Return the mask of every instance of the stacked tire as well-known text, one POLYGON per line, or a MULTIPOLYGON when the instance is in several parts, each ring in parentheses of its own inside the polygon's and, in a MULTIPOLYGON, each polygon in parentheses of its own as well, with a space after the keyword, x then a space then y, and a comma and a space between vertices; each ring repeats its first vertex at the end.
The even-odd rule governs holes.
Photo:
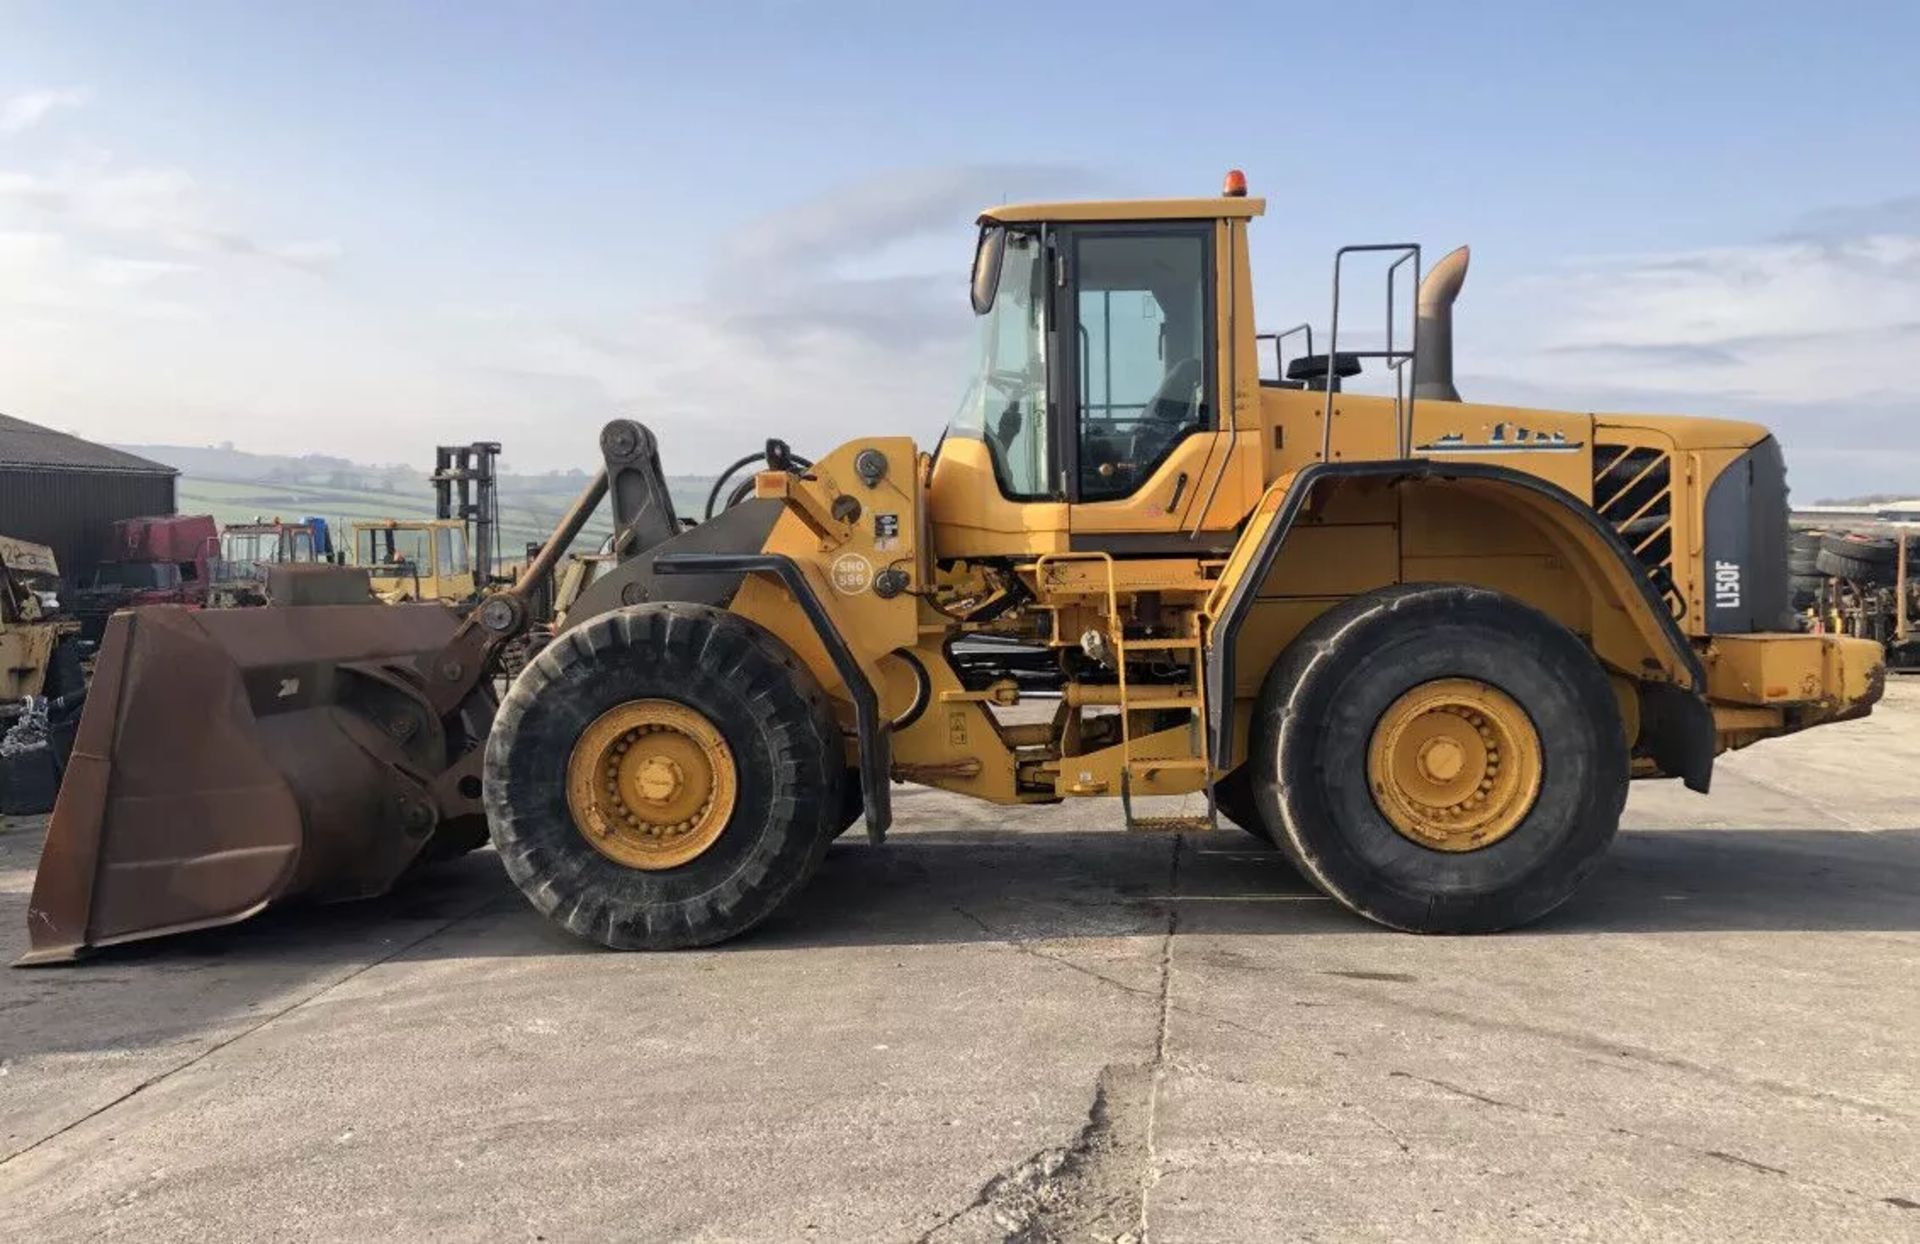
POLYGON ((1891 584, 1897 581, 1898 542, 1892 538, 1848 533, 1823 533, 1814 562, 1819 574, 1865 584, 1891 584))
POLYGON ((1824 575, 1817 561, 1826 533, 1817 529, 1791 532, 1788 559, 1792 606, 1796 611, 1816 608, 1824 575))

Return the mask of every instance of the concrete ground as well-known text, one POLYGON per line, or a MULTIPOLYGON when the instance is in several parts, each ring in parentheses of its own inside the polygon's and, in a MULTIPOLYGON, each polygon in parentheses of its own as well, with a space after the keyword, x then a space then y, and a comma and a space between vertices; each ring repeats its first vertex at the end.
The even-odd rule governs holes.
MULTIPOLYGON (((928 793, 901 793, 893 842, 840 842, 798 908, 739 944, 709 952, 619 956, 575 944, 535 915, 484 851, 382 901, 273 914, 244 926, 110 953, 69 969, 0 972, 0 1221, 11 1239, 1053 1240, 1486 1239, 1920 1239, 1920 682, 1905 681, 1873 718, 1726 757, 1707 800, 1665 783, 1637 788, 1611 860, 1576 899, 1535 929, 1486 939, 1419 938, 1372 929, 1310 891, 1275 855, 1234 830, 1173 840, 1095 831, 1117 811, 1104 803, 1010 813, 928 793)), ((19 953, 38 826, 0 832, 0 956, 19 953)))

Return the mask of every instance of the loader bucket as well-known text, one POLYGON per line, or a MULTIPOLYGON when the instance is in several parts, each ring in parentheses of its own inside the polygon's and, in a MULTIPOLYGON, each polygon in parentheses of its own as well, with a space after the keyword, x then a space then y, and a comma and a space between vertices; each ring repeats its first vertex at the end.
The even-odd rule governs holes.
POLYGON ((244 920, 274 902, 301 895, 326 902, 385 892, 432 838, 441 814, 431 783, 473 739, 453 737, 421 690, 422 675, 455 632, 460 619, 440 605, 380 606, 366 603, 221 611, 158 607, 117 614, 110 620, 41 858, 29 907, 30 948, 20 965, 64 961, 96 947, 244 920))

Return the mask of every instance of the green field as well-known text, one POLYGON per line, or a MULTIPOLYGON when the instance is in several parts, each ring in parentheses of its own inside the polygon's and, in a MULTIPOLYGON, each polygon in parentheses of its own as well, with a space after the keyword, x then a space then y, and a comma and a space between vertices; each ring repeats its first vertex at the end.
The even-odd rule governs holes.
MULTIPOLYGON (((348 530, 355 521, 433 518, 433 496, 423 480, 418 492, 332 486, 314 483, 197 478, 183 474, 178 483, 177 509, 182 514, 209 513, 222 525, 278 518, 291 521, 312 516, 325 518, 339 533, 348 530)), ((530 487, 518 480, 502 484, 499 503, 501 557, 509 563, 522 559, 526 544, 543 540, 571 502, 582 480, 559 476, 553 488, 530 487)), ((699 517, 711 480, 677 476, 668 483, 681 516, 699 517)), ((575 548, 597 547, 611 532, 610 513, 603 503, 601 512, 585 530, 575 548)))

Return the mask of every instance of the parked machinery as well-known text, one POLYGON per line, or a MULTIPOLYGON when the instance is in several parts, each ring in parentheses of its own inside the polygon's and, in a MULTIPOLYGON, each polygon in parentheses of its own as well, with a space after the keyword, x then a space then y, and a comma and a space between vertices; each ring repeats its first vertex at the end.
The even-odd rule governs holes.
POLYGON ((206 603, 209 608, 226 609, 264 605, 269 601, 268 582, 271 567, 312 565, 327 562, 334 553, 330 527, 324 518, 308 517, 295 522, 277 518, 229 525, 219 534, 217 557, 211 561, 206 603))
POLYGON ((1890 665, 1898 669, 1920 669, 1920 638, 1914 634, 1914 619, 1920 615, 1920 541, 1910 523, 1859 523, 1841 531, 1809 527, 1794 531, 1790 555, 1794 606, 1801 611, 1808 630, 1869 639, 1886 646, 1890 665))
POLYGON ((63 613, 57 596, 59 571, 53 551, 45 546, 0 536, 0 814, 39 814, 51 807, 85 693, 86 680, 78 622, 63 613))
POLYGON ((101 562, 73 594, 72 611, 87 639, 98 640, 109 617, 117 609, 156 604, 204 605, 218 546, 218 527, 211 515, 164 515, 115 521, 112 531, 112 556, 101 562))
POLYGON ((42 696, 58 697, 83 689, 79 649, 72 641, 80 629, 77 622, 62 612, 58 598, 59 570, 53 551, 45 546, 0 535, 0 704, 42 696))
POLYGON ((891 782, 913 782, 1008 805, 1109 797, 1126 828, 1150 832, 1207 829, 1223 815, 1278 846, 1312 883, 1354 912, 1395 928, 1468 933, 1520 925, 1556 907, 1588 876, 1616 833, 1629 776, 1671 776, 1704 793, 1718 751, 1867 713, 1884 685, 1879 644, 1795 630, 1789 596, 1785 464, 1764 427, 1709 419, 1570 413, 1466 403, 1452 383, 1451 310, 1468 262, 1458 250, 1421 279, 1417 245, 1342 249, 1327 348, 1262 374, 1253 306, 1246 234, 1263 207, 1235 178, 1222 198, 1000 206, 983 213, 970 286, 982 342, 970 398, 931 455, 903 436, 860 437, 808 463, 774 441, 738 501, 688 530, 676 515, 651 434, 618 419, 600 437, 605 466, 519 580, 460 620, 441 607, 266 609, 235 615, 158 610, 114 618, 30 905, 34 963, 169 930, 235 921, 293 893, 336 899, 381 892, 419 858, 491 838, 509 874, 538 909, 581 936, 617 948, 711 944, 753 927, 801 889, 833 837, 861 818, 877 844, 891 825, 891 782), (605 495, 613 498, 615 557, 496 706, 498 654, 528 627, 530 601, 605 495), (1342 350, 1338 291, 1343 267, 1369 251, 1418 286, 1418 323, 1377 350, 1342 350), (1393 393, 1363 396, 1344 383, 1369 364, 1384 367, 1393 393), (1037 689, 1059 697, 1043 721, 1006 715, 1037 689), (1135 806, 1144 796, 1186 797, 1177 816, 1135 806))
POLYGON ((369 571, 374 592, 384 602, 435 601, 466 606, 492 586, 499 561, 497 545, 499 527, 496 465, 501 446, 496 442, 475 442, 468 445, 436 447, 436 466, 430 479, 435 493, 436 518, 429 520, 378 519, 354 524, 353 562, 369 571))
POLYGON ((391 520, 357 522, 353 526, 353 563, 369 572, 374 593, 388 604, 423 600, 465 605, 474 599, 480 586, 475 573, 475 556, 469 553, 468 524, 461 519, 391 520))

